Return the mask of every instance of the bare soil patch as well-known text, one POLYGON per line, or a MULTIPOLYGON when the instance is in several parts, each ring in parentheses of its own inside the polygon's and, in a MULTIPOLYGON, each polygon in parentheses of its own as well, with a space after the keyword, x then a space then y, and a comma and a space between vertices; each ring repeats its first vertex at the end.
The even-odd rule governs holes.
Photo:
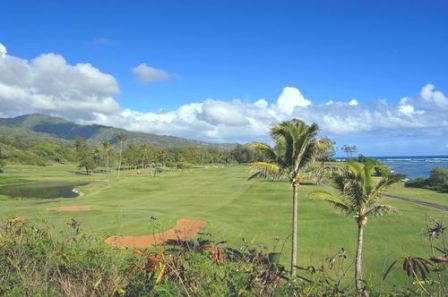
POLYGON ((208 224, 206 221, 201 220, 197 220, 179 219, 176 224, 175 227, 163 232, 152 234, 154 235, 134 236, 112 236, 106 239, 105 243, 115 247, 145 248, 150 247, 156 245, 160 245, 165 243, 169 241, 183 241, 188 240, 193 238, 200 232, 206 228, 208 224))
POLYGON ((73 206, 68 206, 54 207, 47 209, 51 211, 62 212, 79 212, 88 211, 92 210, 92 207, 87 205, 77 205, 73 206))

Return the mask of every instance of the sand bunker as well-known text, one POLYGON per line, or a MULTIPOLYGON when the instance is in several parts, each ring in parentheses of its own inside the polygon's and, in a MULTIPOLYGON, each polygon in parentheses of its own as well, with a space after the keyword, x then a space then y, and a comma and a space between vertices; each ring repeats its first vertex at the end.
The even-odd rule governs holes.
POLYGON ((76 206, 65 206, 49 208, 48 210, 52 211, 63 212, 80 212, 93 210, 91 206, 83 205, 78 205, 76 206))
POLYGON ((177 221, 176 226, 164 232, 156 233, 152 235, 138 236, 112 236, 106 239, 104 243, 117 247, 122 247, 143 248, 150 247, 154 245, 159 245, 165 243, 169 241, 175 241, 179 240, 182 241, 186 240, 191 239, 204 229, 206 228, 208 222, 201 220, 195 220, 181 219, 177 221))

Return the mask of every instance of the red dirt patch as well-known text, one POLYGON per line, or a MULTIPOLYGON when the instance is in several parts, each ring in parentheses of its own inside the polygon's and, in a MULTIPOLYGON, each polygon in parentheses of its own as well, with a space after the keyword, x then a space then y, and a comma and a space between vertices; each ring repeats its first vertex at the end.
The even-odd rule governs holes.
POLYGON ((206 228, 208 222, 201 220, 195 220, 181 219, 177 221, 176 226, 164 232, 156 233, 152 235, 136 236, 112 236, 106 239, 104 243, 117 247, 121 247, 144 248, 162 244, 172 240, 181 240, 181 241, 190 239, 194 237, 201 231, 206 228))
POLYGON ((80 212, 93 210, 91 206, 83 205, 78 205, 76 206, 68 206, 54 207, 47 209, 51 211, 64 212, 80 212))

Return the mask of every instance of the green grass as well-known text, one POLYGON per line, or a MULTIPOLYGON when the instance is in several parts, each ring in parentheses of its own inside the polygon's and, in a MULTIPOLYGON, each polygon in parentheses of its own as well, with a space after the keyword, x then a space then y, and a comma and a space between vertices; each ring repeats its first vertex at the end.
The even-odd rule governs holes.
MULTIPOLYGON (((140 235, 150 233, 149 217, 154 216, 159 217, 162 228, 170 228, 179 218, 204 219, 209 222, 208 231, 218 239, 222 239, 238 246, 243 238, 272 248, 274 238, 289 239, 291 211, 291 193, 289 184, 285 182, 272 182, 259 180, 247 181, 248 172, 246 167, 238 166, 223 168, 197 168, 185 171, 164 172, 159 177, 128 177, 125 172, 119 179, 105 175, 86 176, 78 173, 75 165, 55 165, 50 167, 9 166, 5 175, 14 178, 38 181, 91 181, 91 184, 79 188, 86 195, 73 199, 10 199, 0 195, 0 218, 15 216, 45 219, 56 226, 63 226, 71 217, 79 220, 84 227, 106 237, 110 234, 140 235), (93 212, 57 213, 48 211, 49 206, 93 205, 93 212)), ((448 213, 398 200, 386 199, 387 203, 399 208, 400 214, 369 219, 365 232, 365 276, 375 288, 409 283, 398 269, 391 273, 385 284, 381 282, 382 273, 393 260, 409 255, 429 256, 429 248, 425 238, 421 234, 429 217, 448 219, 448 213)), ((300 189, 299 220, 299 261, 301 265, 318 264, 342 248, 346 249, 353 260, 356 228, 353 218, 339 214, 326 202, 310 198, 309 193, 323 188, 312 185, 302 185, 300 189)), ((403 188, 399 185, 391 189, 390 193, 421 199, 427 199, 444 205, 448 205, 448 195, 424 190, 403 188)), ((282 262, 287 263, 290 248, 288 240, 282 262)))

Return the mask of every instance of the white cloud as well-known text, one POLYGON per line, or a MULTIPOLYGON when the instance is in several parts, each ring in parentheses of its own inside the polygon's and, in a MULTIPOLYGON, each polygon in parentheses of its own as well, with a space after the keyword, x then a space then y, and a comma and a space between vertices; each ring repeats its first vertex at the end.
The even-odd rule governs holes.
POLYGON ((6 50, 6 46, 4 46, 1 42, 0 44, 0 57, 1 55, 2 59, 5 59, 6 58, 6 54, 9 52, 6 50))
POLYGON ((285 87, 280 95, 280 96, 277 101, 277 106, 280 111, 285 113, 289 115, 291 115, 296 107, 305 107, 311 104, 311 101, 305 98, 302 94, 299 89, 292 87, 285 87))
POLYGON ((72 120, 94 120, 93 112, 100 112, 104 114, 118 113, 121 107, 113 97, 119 93, 119 85, 113 76, 104 73, 87 63, 79 63, 75 65, 68 64, 62 56, 50 53, 41 55, 29 61, 9 55, 6 59, 0 59, 0 115, 4 116, 36 112, 60 115, 72 120))
POLYGON ((0 44, 0 56, 4 59, 6 58, 7 50, 5 46, 1 43, 0 44))
POLYGON ((157 69, 150 66, 144 63, 142 63, 132 69, 133 74, 134 74, 140 83, 147 83, 151 82, 164 80, 168 79, 172 77, 172 74, 169 73, 163 70, 157 69))
POLYGON ((425 85, 418 96, 405 97, 396 103, 391 103, 384 99, 378 100, 367 105, 354 100, 349 102, 331 101, 324 103, 314 103, 305 97, 297 87, 286 87, 280 92, 279 96, 270 103, 265 99, 254 100, 253 102, 238 100, 227 101, 210 99, 183 105, 174 110, 157 112, 142 112, 121 107, 115 98, 119 91, 119 87, 115 78, 86 63, 69 64, 62 56, 50 53, 41 55, 31 60, 27 60, 9 55, 4 59, 0 59, 0 116, 14 116, 27 113, 38 112, 61 116, 79 123, 98 123, 138 131, 180 136, 210 141, 239 142, 258 140, 267 140, 270 127, 276 122, 290 119, 294 117, 302 119, 308 123, 315 122, 319 124, 323 133, 331 135, 346 135, 360 133, 372 135, 378 133, 385 134, 446 135, 448 131, 448 119, 446 112, 447 97, 432 84, 425 85), (351 105, 357 108, 347 108, 351 105))
POLYGON ((416 114, 423 114, 426 113, 422 110, 415 110, 414 106, 409 102, 410 100, 410 98, 409 97, 405 97, 401 99, 399 103, 398 109, 401 114, 409 115, 416 114))
POLYGON ((353 106, 357 106, 359 104, 357 100, 355 99, 351 99, 353 100, 349 101, 348 105, 353 106))
POLYGON ((427 83, 421 90, 421 91, 420 95, 424 102, 430 105, 435 105, 435 107, 439 107, 444 109, 448 109, 448 97, 443 93, 441 91, 435 90, 435 86, 433 84, 427 83))

